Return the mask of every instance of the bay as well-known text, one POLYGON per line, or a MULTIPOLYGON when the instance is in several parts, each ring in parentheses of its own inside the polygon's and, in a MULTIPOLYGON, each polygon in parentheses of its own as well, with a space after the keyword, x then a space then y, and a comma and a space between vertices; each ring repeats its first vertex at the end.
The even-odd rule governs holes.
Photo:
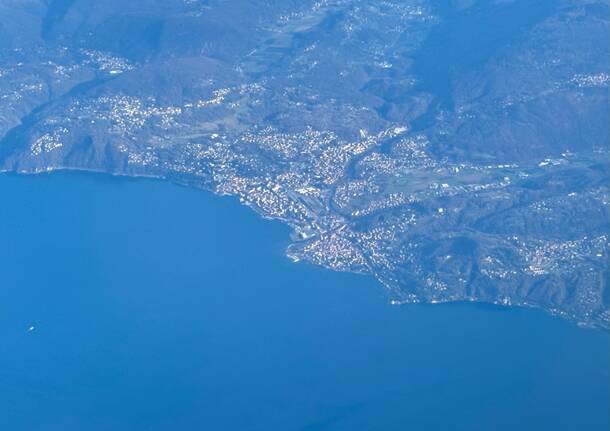
POLYGON ((234 200, 163 182, 77 173, 58 173, 34 176, 0 175, 0 423, 4 430, 401 430, 538 430, 609 429, 608 333, 582 328, 539 311, 464 304, 391 306, 382 288, 371 278, 292 263, 283 255, 290 231, 280 223, 264 220, 234 200))

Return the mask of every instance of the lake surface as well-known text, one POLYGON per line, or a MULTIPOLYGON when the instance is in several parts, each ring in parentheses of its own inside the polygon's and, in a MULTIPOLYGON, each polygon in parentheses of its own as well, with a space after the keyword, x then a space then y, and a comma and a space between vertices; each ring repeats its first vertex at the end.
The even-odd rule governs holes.
POLYGON ((586 329, 536 310, 508 309, 461 304, 392 306, 374 279, 292 263, 283 254, 290 233, 281 223, 265 221, 233 200, 157 181, 113 178, 99 175, 66 173, 26 177, 0 174, 0 239, 0 427, 4 430, 410 430, 607 430, 609 425, 608 332, 586 329))

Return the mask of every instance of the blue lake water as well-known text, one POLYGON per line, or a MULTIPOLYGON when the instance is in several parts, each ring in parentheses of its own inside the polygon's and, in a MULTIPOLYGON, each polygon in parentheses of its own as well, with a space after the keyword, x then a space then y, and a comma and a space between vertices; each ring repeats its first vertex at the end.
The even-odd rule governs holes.
POLYGON ((607 430, 609 425, 608 332, 584 329, 539 311, 458 304, 435 306, 391 306, 382 289, 370 278, 291 263, 283 254, 290 233, 283 224, 263 220, 234 200, 157 181, 121 179, 97 175, 66 173, 27 177, 0 174, 0 430, 430 430, 607 430))

